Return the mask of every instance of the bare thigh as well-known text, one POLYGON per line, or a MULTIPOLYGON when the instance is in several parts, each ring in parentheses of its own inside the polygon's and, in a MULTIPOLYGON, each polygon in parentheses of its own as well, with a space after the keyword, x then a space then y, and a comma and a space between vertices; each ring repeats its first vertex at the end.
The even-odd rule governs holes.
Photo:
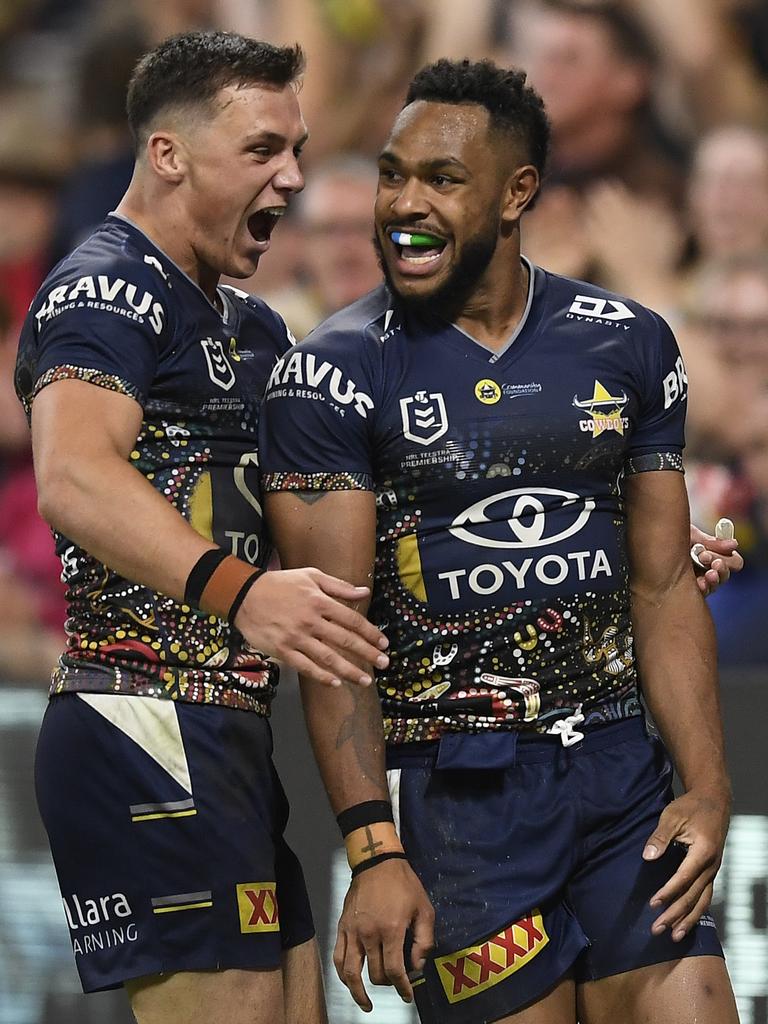
POLYGON ((285 1024, 327 1024, 327 1018, 319 953, 316 938, 284 952, 282 969, 283 979, 285 1024))
POLYGON ((126 983, 126 987, 137 1024, 285 1024, 282 969, 278 968, 266 970, 247 970, 231 969, 219 971, 179 972, 167 975, 148 976, 126 983))
POLYGON ((571 978, 564 978, 553 987, 545 996, 533 1003, 499 1020, 496 1024, 576 1024, 576 1005, 575 984, 571 978))
POLYGON ((723 960, 716 956, 699 956, 655 965, 579 985, 578 990, 579 1021, 583 1024, 656 1024, 738 1024, 738 1016, 729 977, 723 960))

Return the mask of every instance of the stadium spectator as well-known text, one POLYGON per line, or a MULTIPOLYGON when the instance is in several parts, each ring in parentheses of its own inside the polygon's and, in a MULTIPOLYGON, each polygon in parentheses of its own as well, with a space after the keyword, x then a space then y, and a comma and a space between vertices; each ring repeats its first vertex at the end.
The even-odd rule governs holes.
MULTIPOLYGON (((281 314, 296 337, 300 339, 332 313, 356 300, 380 283, 381 274, 371 241, 373 230, 372 212, 378 171, 375 164, 360 156, 343 154, 314 168, 303 193, 297 200, 295 222, 301 237, 302 281, 285 290, 266 292, 265 297, 281 314)), ((257 278, 261 282, 261 267, 257 278)))

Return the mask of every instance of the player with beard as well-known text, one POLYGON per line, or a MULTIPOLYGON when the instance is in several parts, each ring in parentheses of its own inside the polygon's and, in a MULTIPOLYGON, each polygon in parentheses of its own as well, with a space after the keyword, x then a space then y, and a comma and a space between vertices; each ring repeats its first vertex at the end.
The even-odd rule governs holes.
MULTIPOLYGON (((381 156, 375 231, 387 283, 329 320, 278 363, 271 376, 262 413, 261 454, 268 510, 284 565, 314 565, 360 584, 376 573, 369 615, 391 639, 391 665, 377 673, 395 823, 368 803, 352 824, 341 815, 351 866, 379 880, 379 906, 369 888, 365 912, 385 915, 393 865, 404 850, 436 907, 435 949, 411 981, 424 1024, 615 1024, 733 1024, 738 1018, 709 904, 726 837, 730 795, 723 753, 712 625, 689 559, 689 516, 682 467, 686 374, 672 333, 658 315, 625 297, 548 273, 521 256, 520 218, 536 199, 546 158, 548 126, 542 104, 521 73, 482 63, 438 61, 416 75, 381 156), (664 741, 646 728, 641 695, 664 741), (683 793, 673 799, 669 750, 683 793)), ((305 685, 304 701, 322 771, 336 809, 348 807, 349 734, 360 748, 381 742, 378 717, 357 715, 351 695, 342 691, 333 705, 305 685)), ((371 1006, 360 976, 367 949, 355 927, 362 898, 354 876, 334 953, 338 971, 360 1006, 371 1006)), ((384 983, 393 964, 368 956, 370 981, 384 983)))

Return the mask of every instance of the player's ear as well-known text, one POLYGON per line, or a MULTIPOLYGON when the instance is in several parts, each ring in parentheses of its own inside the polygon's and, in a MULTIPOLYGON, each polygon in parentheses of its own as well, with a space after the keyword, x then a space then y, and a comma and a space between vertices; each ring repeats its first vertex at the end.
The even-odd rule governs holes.
POLYGON ((158 131, 151 134, 147 142, 146 153, 147 162, 156 175, 169 184, 178 184, 184 177, 187 166, 187 159, 186 148, 180 138, 176 133, 168 131, 158 131))
POLYGON ((507 182, 504 205, 502 211, 502 220, 509 224, 517 222, 524 211, 538 193, 540 186, 540 176, 538 170, 532 165, 527 164, 516 168, 507 182))

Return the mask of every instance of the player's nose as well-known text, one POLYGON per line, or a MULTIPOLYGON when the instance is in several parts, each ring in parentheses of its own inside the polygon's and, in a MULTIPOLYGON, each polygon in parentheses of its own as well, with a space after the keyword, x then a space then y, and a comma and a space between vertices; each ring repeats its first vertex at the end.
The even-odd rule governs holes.
POLYGON ((273 181, 275 189, 293 193, 297 193, 303 190, 305 182, 303 174, 296 157, 290 154, 275 175, 273 181))
POLYGON ((406 180, 391 201, 391 211, 397 217, 404 217, 425 216, 429 211, 429 205, 424 191, 417 179, 411 178, 406 180))

